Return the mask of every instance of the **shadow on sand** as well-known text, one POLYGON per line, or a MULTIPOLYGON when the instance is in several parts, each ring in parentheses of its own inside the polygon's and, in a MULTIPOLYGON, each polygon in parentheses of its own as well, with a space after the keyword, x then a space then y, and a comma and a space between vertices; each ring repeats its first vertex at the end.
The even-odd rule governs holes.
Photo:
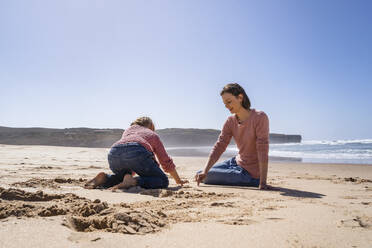
POLYGON ((326 195, 318 193, 306 191, 299 190, 286 188, 280 187, 274 187, 273 190, 276 191, 280 191, 280 194, 284 196, 296 197, 307 198, 321 198, 325 196, 327 196, 326 195))
POLYGON ((165 189, 145 189, 137 186, 129 189, 122 189, 117 191, 120 192, 131 193, 135 194, 150 195, 155 197, 166 196, 173 194, 170 192, 175 192, 183 188, 181 186, 169 187, 165 189))
MULTIPOLYGON (((327 196, 326 195, 318 193, 306 191, 299 190, 286 188, 280 187, 273 187, 272 185, 272 189, 264 191, 276 191, 280 192, 281 195, 286 196, 292 197, 307 198, 321 198, 325 196, 327 196)), ((217 185, 208 185, 202 184, 204 185, 200 185, 200 187, 209 187, 228 188, 234 188, 252 190, 259 190, 258 188, 252 187, 235 186, 217 185)))

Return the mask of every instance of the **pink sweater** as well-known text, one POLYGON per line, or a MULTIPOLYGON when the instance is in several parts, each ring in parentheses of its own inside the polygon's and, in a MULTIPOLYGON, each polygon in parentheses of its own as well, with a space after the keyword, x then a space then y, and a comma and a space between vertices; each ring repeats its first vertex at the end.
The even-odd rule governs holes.
POLYGON ((247 120, 240 123, 235 115, 230 116, 226 121, 220 135, 209 156, 211 160, 215 163, 226 149, 232 137, 233 137, 238 148, 239 152, 236 158, 237 164, 248 171, 253 178, 260 178, 259 163, 268 163, 269 139, 269 121, 267 116, 264 112, 251 109, 251 113, 247 120))
POLYGON ((137 125, 133 125, 124 131, 121 139, 113 144, 113 146, 120 144, 123 144, 131 142, 136 142, 144 146, 148 151, 153 152, 156 156, 162 167, 164 171, 169 172, 176 168, 172 160, 169 156, 165 150, 164 146, 159 137, 155 132, 145 127, 137 125))

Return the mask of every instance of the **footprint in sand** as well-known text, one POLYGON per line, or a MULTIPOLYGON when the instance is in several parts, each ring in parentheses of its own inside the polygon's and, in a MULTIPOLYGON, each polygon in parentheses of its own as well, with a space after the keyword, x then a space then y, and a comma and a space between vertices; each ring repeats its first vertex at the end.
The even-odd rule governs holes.
POLYGON ((181 190, 160 189, 150 189, 148 190, 143 190, 138 192, 139 194, 146 195, 150 195, 156 197, 171 197, 175 198, 192 199, 219 199, 230 198, 236 196, 233 194, 227 194, 211 192, 196 192, 181 190))
POLYGON ((215 207, 233 207, 235 206, 233 202, 214 202, 210 204, 210 206, 215 207))
POLYGON ((256 221, 250 219, 244 218, 236 218, 234 219, 222 220, 218 220, 216 221, 224 224, 233 225, 250 225, 256 223, 256 221))
POLYGON ((54 179, 52 179, 32 178, 24 182, 17 182, 10 185, 13 186, 25 188, 51 188, 55 189, 60 188, 61 183, 62 184, 66 184, 78 186, 83 186, 84 184, 87 180, 86 179, 78 178, 80 179, 64 178, 58 177, 54 179))
POLYGON ((361 228, 372 229, 372 217, 364 216, 356 216, 355 218, 343 220, 340 221, 342 226, 348 227, 351 228, 361 228))

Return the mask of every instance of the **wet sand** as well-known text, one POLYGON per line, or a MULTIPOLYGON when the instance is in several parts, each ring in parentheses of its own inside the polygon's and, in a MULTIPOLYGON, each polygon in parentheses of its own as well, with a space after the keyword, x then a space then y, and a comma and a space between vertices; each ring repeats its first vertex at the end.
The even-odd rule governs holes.
POLYGON ((81 187, 85 182, 100 171, 109 172, 107 162, 107 149, 40 146, 22 146, 0 145, 0 247, 181 247, 372 247, 372 165, 315 164, 275 162, 270 163, 268 181, 277 190, 269 191, 261 191, 254 188, 213 186, 205 185, 198 186, 192 180, 195 171, 204 167, 207 157, 173 157, 180 175, 191 182, 187 185, 179 188, 170 178, 170 188, 161 190, 145 190, 138 187, 123 191, 114 192, 100 189, 88 190, 81 187))

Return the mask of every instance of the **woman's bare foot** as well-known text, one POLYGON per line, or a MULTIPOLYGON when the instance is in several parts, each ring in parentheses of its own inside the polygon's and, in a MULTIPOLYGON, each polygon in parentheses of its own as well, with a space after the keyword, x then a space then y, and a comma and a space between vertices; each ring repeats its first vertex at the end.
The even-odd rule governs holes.
POLYGON ((126 174, 123 179, 123 182, 112 187, 110 189, 114 192, 118 189, 124 188, 125 189, 129 189, 127 188, 133 187, 137 185, 137 180, 130 174, 126 174))
POLYGON ((84 188, 89 189, 94 189, 99 186, 100 186, 105 183, 107 179, 107 175, 103 172, 100 172, 92 179, 87 182, 84 186, 84 188))

